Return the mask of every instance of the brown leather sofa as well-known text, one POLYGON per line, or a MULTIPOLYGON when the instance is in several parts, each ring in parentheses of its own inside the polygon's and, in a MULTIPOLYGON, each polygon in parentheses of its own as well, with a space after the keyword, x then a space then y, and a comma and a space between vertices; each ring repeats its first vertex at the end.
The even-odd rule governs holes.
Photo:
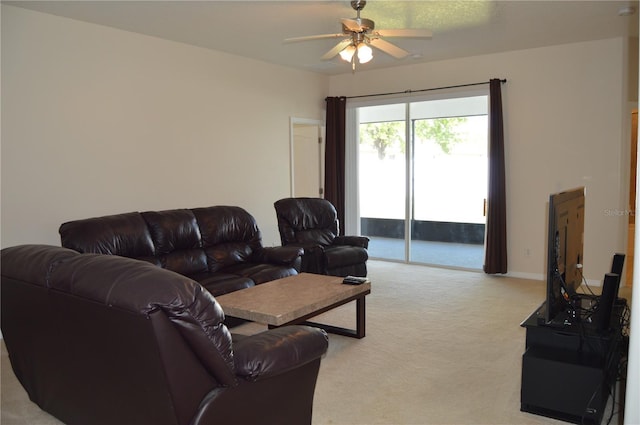
POLYGON ((84 253, 94 253, 116 255, 143 260, 183 275, 198 282, 215 296, 256 285, 265 282, 297 274, 300 268, 303 251, 300 247, 263 247, 260 232, 254 218, 244 209, 234 206, 214 206, 205 208, 179 209, 160 211, 134 212, 72 221, 62 224, 59 229, 62 246, 84 253))
POLYGON ((304 249, 301 271, 306 272, 338 276, 346 276, 350 275, 363 277, 367 275, 368 246, 369 238, 362 236, 340 236, 337 212, 333 204, 325 199, 319 198, 298 197, 280 199, 274 203, 282 246, 291 247, 300 247, 304 249))
POLYGON ((155 425, 250 424, 310 424, 315 386, 321 358, 329 346, 323 330, 304 326, 283 327, 235 340, 223 323, 224 314, 212 295, 196 282, 184 276, 141 261, 109 255, 83 254, 65 248, 41 245, 22 245, 1 250, 1 327, 13 370, 33 402, 67 424, 151 424, 155 425))

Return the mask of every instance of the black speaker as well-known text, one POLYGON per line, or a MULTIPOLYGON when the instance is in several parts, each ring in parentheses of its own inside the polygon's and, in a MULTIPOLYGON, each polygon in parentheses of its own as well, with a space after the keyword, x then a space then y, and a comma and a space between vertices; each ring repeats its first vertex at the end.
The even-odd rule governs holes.
POLYGON ((614 273, 606 273, 605 275, 602 292, 598 300, 598 304, 593 316, 593 323, 596 328, 602 330, 608 329, 610 326, 613 307, 617 297, 620 279, 619 275, 614 273))
POLYGON ((614 273, 618 275, 618 282, 614 300, 618 298, 618 292, 623 269, 624 265, 625 258, 625 254, 621 253, 616 253, 613 257, 611 271, 611 273, 614 273))
POLYGON ((625 254, 621 253, 616 253, 613 257, 612 263, 611 272, 617 274, 621 276, 622 274, 625 258, 625 254))

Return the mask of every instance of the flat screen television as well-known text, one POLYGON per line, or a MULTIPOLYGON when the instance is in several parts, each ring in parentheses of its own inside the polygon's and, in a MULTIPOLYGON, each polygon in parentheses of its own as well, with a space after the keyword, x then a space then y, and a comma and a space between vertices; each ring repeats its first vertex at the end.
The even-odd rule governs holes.
POLYGON ((546 310, 545 319, 548 324, 565 312, 571 314, 575 313, 572 309, 572 297, 576 294, 578 287, 582 284, 583 276, 582 269, 583 259, 585 197, 585 190, 583 186, 572 190, 551 194, 549 199, 548 212, 547 268, 546 310))

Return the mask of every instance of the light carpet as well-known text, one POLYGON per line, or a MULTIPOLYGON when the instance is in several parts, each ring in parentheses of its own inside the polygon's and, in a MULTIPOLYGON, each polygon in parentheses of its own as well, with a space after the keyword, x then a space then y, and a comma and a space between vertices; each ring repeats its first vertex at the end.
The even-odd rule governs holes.
MULTIPOLYGON (((366 337, 360 340, 331 334, 328 352, 322 361, 315 394, 313 425, 350 424, 560 424, 566 423, 520 411, 520 388, 521 358, 525 344, 525 331, 519 324, 544 301, 544 282, 538 281, 492 276, 477 272, 460 271, 378 261, 369 261, 369 276, 372 282, 372 292, 366 299, 366 337)), ((32 404, 12 373, 3 342, 1 356, 1 384, 2 408, 0 420, 3 425, 47 425, 61 423, 32 404)), ((316 317, 316 321, 347 327, 355 327, 355 303, 351 303, 316 317)), ((248 324, 234 329, 234 332, 249 334, 265 330, 264 325, 248 324)), ((621 288, 621 296, 628 296, 627 288, 621 288)))

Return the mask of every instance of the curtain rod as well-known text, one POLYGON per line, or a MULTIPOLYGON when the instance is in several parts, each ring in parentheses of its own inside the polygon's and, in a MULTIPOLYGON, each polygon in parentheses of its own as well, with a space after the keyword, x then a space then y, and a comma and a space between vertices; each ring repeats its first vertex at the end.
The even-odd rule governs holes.
MULTIPOLYGON (((401 94, 408 94, 422 92, 439 90, 466 87, 479 85, 490 84, 490 80, 485 82, 480 82, 449 86, 433 88, 414 90, 409 89, 401 92, 394 92, 373 94, 354 96, 348 96, 344 98, 346 99, 363 98, 368 97, 381 96, 401 94)), ((508 81, 505 79, 500 79, 500 83, 505 83, 508 81)))

